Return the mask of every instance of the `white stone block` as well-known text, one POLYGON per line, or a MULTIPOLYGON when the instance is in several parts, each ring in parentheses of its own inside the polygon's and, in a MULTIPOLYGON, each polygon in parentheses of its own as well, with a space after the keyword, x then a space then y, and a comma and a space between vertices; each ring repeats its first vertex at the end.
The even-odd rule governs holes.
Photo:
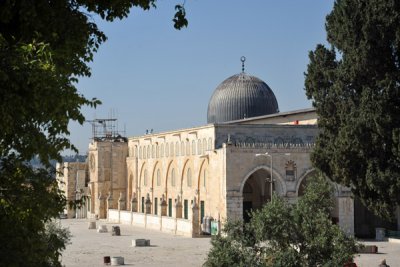
POLYGON ((98 233, 107 233, 108 231, 107 226, 105 225, 101 225, 97 230, 98 233))
POLYGON ((115 266, 124 265, 124 258, 119 256, 114 256, 116 257, 111 257, 111 266, 115 266))

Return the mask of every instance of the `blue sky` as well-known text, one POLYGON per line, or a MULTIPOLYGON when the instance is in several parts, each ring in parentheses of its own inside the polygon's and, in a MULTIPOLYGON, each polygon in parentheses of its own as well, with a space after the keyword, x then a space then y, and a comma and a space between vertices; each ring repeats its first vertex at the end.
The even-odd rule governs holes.
MULTIPOLYGON (((185 5, 189 22, 189 27, 177 32, 173 27, 174 5, 181 2, 170 1, 159 1, 157 9, 146 11, 134 8, 127 19, 110 23, 94 18, 99 27, 108 37, 107 42, 102 45, 91 64, 92 74, 91 78, 81 78, 77 86, 79 91, 88 98, 97 97, 103 104, 94 109, 84 107, 82 111, 88 120, 96 118, 109 118, 112 110, 117 119, 120 131, 126 129, 126 136, 143 135, 146 129, 152 129, 156 132, 192 127, 206 124, 207 106, 213 91, 223 80, 241 71, 240 56, 246 56, 246 72, 265 81, 275 93, 281 112, 311 107, 311 102, 307 100, 304 91, 304 75, 308 62, 308 53, 315 48, 318 43, 326 44, 325 18, 333 6, 333 0, 217 0, 187 0, 185 5)), ((82 126, 75 123, 70 123, 71 141, 78 147, 81 155, 86 153, 91 135, 91 126, 87 122, 82 126)))

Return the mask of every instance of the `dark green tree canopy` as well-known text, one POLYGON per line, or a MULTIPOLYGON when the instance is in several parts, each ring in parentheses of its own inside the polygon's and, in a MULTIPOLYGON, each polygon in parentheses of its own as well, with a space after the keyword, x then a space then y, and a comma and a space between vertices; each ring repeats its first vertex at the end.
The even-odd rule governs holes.
POLYGON ((312 158, 314 165, 334 181, 350 187, 355 195, 359 197, 363 203, 377 214, 388 218, 396 204, 400 204, 400 62, 400 2, 396 0, 336 0, 332 11, 327 17, 326 22, 327 38, 332 47, 327 48, 319 44, 315 50, 310 53, 310 61, 306 75, 305 87, 308 98, 312 99, 319 117, 318 124, 321 131, 312 158))
POLYGON ((335 266, 342 266, 353 259, 357 246, 353 238, 345 235, 337 225, 333 224, 330 218, 330 213, 334 206, 332 184, 322 176, 310 177, 304 196, 295 204, 289 204, 283 199, 276 196, 260 210, 253 212, 250 223, 245 224, 241 221, 228 222, 224 227, 224 235, 213 237, 212 246, 204 266, 255 266, 263 267, 272 266, 276 267, 335 266))
MULTIPOLYGON (((70 120, 77 121, 83 124, 84 118, 80 111, 81 107, 85 105, 94 106, 100 102, 95 99, 89 100, 77 92, 75 85, 79 76, 90 76, 90 70, 87 63, 93 60, 93 55, 106 39, 104 33, 100 31, 94 21, 93 17, 98 15, 103 19, 110 21, 127 17, 131 8, 136 7, 146 10, 156 6, 156 0, 91 1, 87 0, 56 0, 52 1, 44 0, 11 0, 0 2, 0 89, 0 113, 2 117, 0 121, 0 157, 6 156, 11 152, 15 153, 24 160, 28 160, 37 153, 45 163, 49 158, 58 158, 58 153, 66 148, 74 148, 65 137, 69 134, 67 126, 70 120)), ((175 28, 179 29, 187 25, 185 9, 182 5, 176 5, 176 14, 173 19, 175 28)))
MULTIPOLYGON (((65 149, 75 149, 68 139, 69 132, 68 127, 69 122, 76 121, 82 124, 85 118, 81 112, 81 106, 95 106, 100 103, 97 99, 88 100, 77 91, 76 84, 79 77, 90 76, 89 62, 93 60, 93 55, 106 38, 93 19, 98 17, 110 21, 127 17, 131 8, 136 7, 146 10, 156 6, 156 0, 117 0, 113 1, 95 0, 0 0, 0 167, 0 238, 2 245, 0 252, 0 266, 61 266, 59 257, 69 237, 67 232, 48 223, 62 212, 67 201, 59 190, 49 163, 50 158, 61 160, 60 153, 65 149), (27 162, 37 154, 47 168, 33 169, 27 162)), ((187 26, 186 14, 183 5, 175 6, 174 28, 179 29, 187 26)))

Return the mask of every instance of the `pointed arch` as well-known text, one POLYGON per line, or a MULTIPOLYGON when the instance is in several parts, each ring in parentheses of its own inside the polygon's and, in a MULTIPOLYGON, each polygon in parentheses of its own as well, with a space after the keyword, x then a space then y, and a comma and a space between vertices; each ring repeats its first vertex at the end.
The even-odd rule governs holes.
POLYGON ((183 182, 185 174, 186 167, 188 164, 190 160, 188 159, 186 159, 183 165, 180 175, 180 190, 182 193, 183 189, 183 182))
POLYGON ((154 187, 154 184, 156 173, 158 166, 159 165, 160 165, 159 161, 156 161, 153 167, 151 175, 151 186, 154 190, 155 185, 154 187))
POLYGON ((139 172, 140 174, 138 178, 139 179, 138 184, 139 188, 143 187, 142 186, 142 180, 145 168, 146 168, 146 162, 143 162, 140 168, 140 172, 139 172))
MULTIPOLYGON (((271 172, 271 170, 270 166, 264 165, 259 165, 248 172, 245 176, 240 185, 239 191, 242 195, 243 193, 243 189, 246 182, 250 177, 252 174, 259 170, 264 170, 269 173, 271 172)), ((272 170, 273 176, 273 177, 279 186, 278 189, 280 189, 280 195, 285 196, 287 191, 286 184, 280 174, 273 168, 272 170)))

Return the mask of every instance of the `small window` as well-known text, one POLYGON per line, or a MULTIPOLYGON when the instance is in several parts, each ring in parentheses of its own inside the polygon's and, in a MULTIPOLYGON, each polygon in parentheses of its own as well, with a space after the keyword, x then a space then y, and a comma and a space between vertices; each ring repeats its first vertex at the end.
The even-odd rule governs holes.
POLYGON ((188 168, 187 173, 187 186, 190 187, 192 186, 192 179, 191 170, 192 169, 188 168))
POLYGON ((172 200, 170 197, 168 200, 168 216, 171 217, 172 217, 172 200))
POLYGON ((144 170, 143 185, 146 186, 147 186, 147 170, 144 170))
POLYGON ((176 142, 175 148, 176 156, 179 156, 179 142, 176 142))
POLYGON ((294 161, 290 160, 285 164, 286 178, 286 180, 290 181, 294 181, 296 178, 296 168, 297 170, 296 163, 294 161))
POLYGON ((202 145, 201 140, 198 140, 198 148, 197 149, 198 155, 201 155, 202 153, 202 145))
POLYGON ((157 144, 156 146, 156 158, 159 158, 160 154, 160 148, 157 144))
POLYGON ((147 148, 147 158, 150 158, 151 154, 150 156, 151 150, 150 145, 148 145, 147 148))
POLYGON ((138 157, 137 151, 138 153, 138 148, 136 145, 134 148, 134 157, 138 157))
POLYGON ((192 142, 192 155, 195 155, 196 153, 196 144, 194 139, 192 142))
POLYGON ((203 172, 203 187, 206 187, 206 183, 207 173, 205 169, 203 172))
POLYGON ((188 144, 190 144, 188 140, 186 143, 186 156, 189 156, 190 154, 190 145, 188 144))
POLYGON ((168 143, 166 143, 165 150, 165 156, 168 157, 169 157, 169 147, 168 143))
POLYGON ((203 140, 202 153, 206 153, 205 152, 207 149, 207 142, 205 138, 203 140))
POLYGON ((155 151, 156 150, 155 145, 152 145, 152 153, 151 157, 154 158, 155 158, 156 155, 154 154, 156 154, 155 151))
POLYGON ((213 139, 209 138, 208 143, 208 150, 212 150, 212 140, 213 139))
POLYGON ((161 178, 160 169, 158 169, 157 172, 156 182, 157 186, 160 186, 161 184, 161 178))
POLYGON ((174 144, 172 143, 170 143, 170 156, 173 157, 174 155, 174 144))
POLYGON ((142 159, 142 147, 139 147, 139 158, 142 159))
POLYGON ((154 214, 157 215, 158 215, 158 198, 154 198, 154 214))
POLYGON ((186 219, 187 221, 188 217, 188 201, 186 198, 184 201, 184 219, 186 219))
POLYGON ((175 178, 175 172, 174 167, 171 172, 171 186, 175 187, 176 183, 175 178))
POLYGON ((164 144, 161 144, 160 157, 164 157, 164 144))
POLYGON ((185 145, 183 141, 181 143, 181 156, 184 156, 185 154, 185 145))

